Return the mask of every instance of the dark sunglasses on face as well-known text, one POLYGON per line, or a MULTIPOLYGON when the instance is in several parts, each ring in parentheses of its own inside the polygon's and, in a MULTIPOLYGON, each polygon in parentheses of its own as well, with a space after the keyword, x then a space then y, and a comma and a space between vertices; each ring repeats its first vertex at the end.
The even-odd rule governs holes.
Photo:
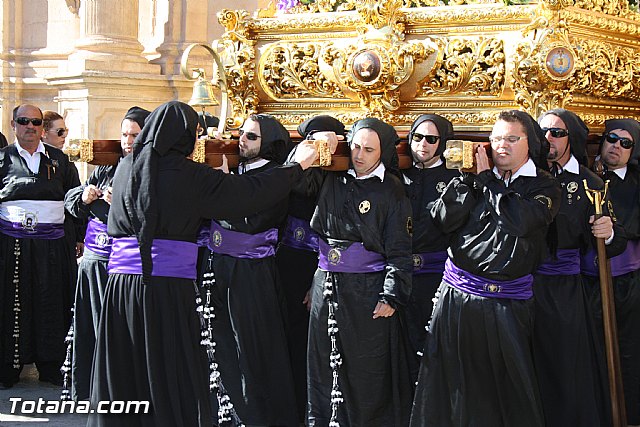
POLYGON ((35 126, 41 126, 43 122, 43 119, 39 118, 37 118, 19 117, 15 119, 15 122, 23 126, 27 126, 30 122, 31 123, 35 126))
POLYGON ((253 141, 258 140, 256 139, 261 138, 261 136, 253 132, 246 132, 242 129, 239 130, 239 135, 242 136, 242 135, 246 135, 247 139, 253 141))
POLYGON ((419 133, 413 133, 412 137, 412 141, 415 142, 420 142, 424 139, 426 139, 427 143, 432 145, 437 143, 439 141, 440 137, 435 135, 423 135, 419 133))
POLYGON ((545 136, 548 131, 550 133, 552 137, 557 138, 565 137, 569 134, 568 130, 560 128, 542 128, 543 134, 544 132, 545 136))
POLYGON ((64 135, 68 132, 68 129, 66 128, 60 128, 56 129, 52 129, 50 130, 56 133, 58 137, 62 137, 64 135))
POLYGON ((614 133, 609 133, 604 135, 606 141, 612 144, 615 144, 616 142, 620 142, 621 147, 626 149, 630 149, 634 146, 634 142, 630 139, 625 137, 621 137, 614 133))

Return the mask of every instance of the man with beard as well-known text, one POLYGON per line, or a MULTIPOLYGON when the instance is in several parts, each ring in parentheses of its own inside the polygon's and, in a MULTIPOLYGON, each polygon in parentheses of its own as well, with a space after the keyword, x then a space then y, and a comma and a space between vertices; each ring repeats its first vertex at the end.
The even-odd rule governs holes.
POLYGON ((430 214, 430 209, 452 178, 460 175, 459 171, 446 168, 441 156, 446 147, 446 142, 453 137, 453 127, 450 121, 436 114, 426 114, 418 117, 414 122, 408 135, 413 161, 413 167, 403 172, 406 191, 412 206, 413 216, 413 279, 411 296, 406 310, 407 327, 415 361, 412 367, 414 378, 417 378, 419 365, 422 354, 426 332, 425 328, 433 310, 433 299, 442 279, 445 261, 447 257, 448 238, 434 222, 430 214))
POLYGON ((586 180, 589 188, 602 190, 603 181, 587 168, 587 157, 586 144, 589 130, 584 122, 574 113, 561 108, 548 111, 540 117, 539 123, 550 145, 548 163, 552 173, 562 186, 562 197, 559 211, 555 219, 558 236, 558 249, 555 256, 550 256, 538 269, 534 276, 535 314, 533 345, 534 357, 547 427, 582 426, 599 427, 606 424, 602 416, 602 392, 597 374, 597 360, 589 312, 580 272, 580 254, 595 246, 595 238, 606 238, 608 256, 616 255, 622 252, 626 244, 623 232, 618 226, 614 234, 612 219, 606 215, 594 221, 594 208, 586 195, 582 180, 586 180))
MULTIPOLYGON (((276 254, 276 261, 286 299, 286 309, 287 321, 286 330, 293 374, 299 419, 302 423, 306 412, 307 394, 307 341, 309 318, 309 293, 313 277, 318 265, 318 234, 310 227, 310 221, 316 206, 316 199, 293 192, 289 198, 289 206, 287 219, 276 254)), ((298 133, 306 140, 323 139, 333 141, 333 145, 337 144, 338 136, 344 139, 345 127, 339 120, 327 115, 319 115, 306 120, 298 126, 298 133)))
POLYGON ((547 171, 548 143, 534 119, 524 112, 512 110, 500 113, 490 136, 494 169, 490 170, 486 151, 481 148, 476 151, 477 174, 454 178, 434 205, 431 212, 436 222, 451 238, 443 279, 427 334, 424 356, 418 380, 411 420, 411 426, 499 426, 542 427, 544 421, 533 361, 530 340, 533 326, 532 275, 547 253, 546 235, 560 204, 560 186, 547 171))
MULTIPOLYGON (((278 229, 285 221, 287 214, 287 196, 275 203, 245 217, 233 216, 211 222, 209 248, 211 252, 208 262, 208 273, 212 272, 215 281, 205 280, 204 287, 205 293, 210 292, 211 304, 215 317, 213 324, 213 337, 216 344, 216 356, 222 381, 239 417, 248 426, 297 426, 298 422, 292 374, 284 325, 282 293, 274 257, 278 238, 278 229)), ((260 176, 263 172, 279 167, 285 160, 291 148, 289 133, 273 116, 263 114, 249 116, 240 129, 239 145, 241 161, 237 172, 243 176, 260 176)))
MULTIPOLYGON (((107 270, 112 240, 107 234, 107 221, 112 194, 112 183, 118 164, 97 167, 84 184, 68 191, 65 197, 65 207, 74 217, 89 221, 85 238, 85 250, 84 255, 78 267, 78 277, 75 296, 71 360, 66 368, 71 371, 71 397, 75 400, 85 400, 89 398, 92 361, 99 318, 108 275, 107 270)), ((145 120, 151 112, 138 107, 132 107, 127 112, 121 123, 121 146, 123 157, 131 152, 132 143, 141 131, 145 120)))
POLYGON ((75 258, 64 236, 64 196, 67 190, 80 184, 67 156, 57 148, 43 144, 40 140, 43 132, 43 116, 39 107, 24 104, 14 108, 12 123, 16 137, 15 143, 0 150, 0 280, 3 285, 0 294, 0 382, 4 388, 12 387, 18 380, 24 364, 35 362, 42 381, 63 385, 60 369, 65 357, 64 338, 71 322, 72 286, 72 269, 76 267, 75 258))
POLYGON ((311 196, 317 195, 317 205, 310 224, 319 235, 319 264, 313 280, 309 332, 308 361, 308 400, 307 425, 313 427, 343 425, 354 427, 398 427, 407 425, 411 401, 412 384, 405 347, 403 325, 398 312, 407 303, 411 289, 411 208, 400 179, 396 148, 399 138, 393 127, 377 119, 368 118, 355 122, 349 134, 351 153, 351 168, 345 172, 309 171, 298 189, 311 196))
MULTIPOLYGON (((640 169, 638 168, 640 132, 640 123, 633 119, 613 119, 605 121, 605 130, 601 140, 599 160, 604 168, 604 179, 610 182, 609 187, 610 209, 612 217, 623 227, 628 240, 624 252, 610 259, 613 288, 624 394, 626 405, 627 420, 629 425, 640 425, 640 336, 638 332, 640 328, 640 191, 640 169)), ((592 250, 582 260, 582 271, 585 276, 586 289, 589 294, 598 332, 602 330, 602 313, 596 254, 592 250)), ((597 337, 601 354, 601 375, 607 379, 604 357, 604 336, 601 331, 597 337)))
MULTIPOLYGON (((287 196, 291 186, 301 178, 303 170, 313 162, 318 153, 308 144, 298 150, 295 164, 274 168, 255 176, 230 175, 187 159, 192 152, 197 138, 197 113, 185 103, 172 101, 158 107, 148 118, 129 155, 121 160, 113 180, 113 193, 108 222, 108 234, 114 238, 109 263, 109 274, 97 335, 92 374, 91 401, 94 406, 101 401, 150 401, 150 414, 114 414, 94 413, 90 415, 88 426, 152 426, 156 427, 195 426, 207 427, 213 424, 207 384, 207 356, 201 344, 204 335, 208 340, 208 332, 201 330, 202 318, 197 315, 196 285, 197 232, 203 218, 239 218, 273 205, 287 196)), ((244 313, 257 312, 262 301, 248 301, 244 313)))

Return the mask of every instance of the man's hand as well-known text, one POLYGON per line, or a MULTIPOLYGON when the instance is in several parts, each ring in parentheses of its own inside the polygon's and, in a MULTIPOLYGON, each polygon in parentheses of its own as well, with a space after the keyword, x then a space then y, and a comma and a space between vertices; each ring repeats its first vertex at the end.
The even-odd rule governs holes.
POLYGON ((82 196, 82 200, 84 204, 88 205, 102 196, 102 191, 94 185, 88 185, 83 191, 82 196))
POLYGON ((110 206, 112 199, 112 187, 108 187, 104 192, 102 197, 104 201, 108 203, 110 206))
POLYGON ((213 168, 219 170, 220 170, 227 174, 229 173, 228 160, 226 156, 226 155, 223 154, 222 157, 222 162, 221 166, 213 168))
POLYGON ((344 139, 343 135, 339 137, 332 131, 321 131, 312 133, 313 139, 318 140, 327 140, 329 148, 331 154, 334 154, 338 144, 338 141, 344 139))
POLYGON ((485 148, 480 145, 476 147, 475 160, 476 158, 476 168, 477 174, 490 169, 488 157, 485 148))
POLYGON ((597 238, 602 238, 606 240, 612 236, 613 230, 613 223, 610 217, 606 216, 602 216, 597 220, 595 220, 595 216, 592 215, 589 220, 589 223, 592 224, 592 231, 593 235, 597 238))
POLYGON ((317 158, 318 157, 318 153, 315 147, 312 143, 303 141, 304 142, 299 143, 296 149, 295 155, 293 160, 301 165, 302 169, 305 170, 310 167, 317 158))
POLYGON ((308 289, 306 293, 304 298, 302 302, 306 307, 308 312, 309 311, 311 310, 311 289, 308 289))
POLYGON ((84 248, 84 243, 80 242, 76 242, 76 258, 79 258, 83 256, 84 248))
POLYGON ((386 303, 378 302, 373 312, 373 319, 375 319, 381 317, 390 317, 395 313, 395 309, 386 303))

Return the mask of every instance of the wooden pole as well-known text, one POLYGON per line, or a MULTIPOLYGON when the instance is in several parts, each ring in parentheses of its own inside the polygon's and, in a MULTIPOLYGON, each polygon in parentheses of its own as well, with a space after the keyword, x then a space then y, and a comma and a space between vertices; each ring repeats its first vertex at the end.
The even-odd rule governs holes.
MULTIPOLYGON (((604 336, 608 373, 613 427, 627 427, 626 412, 620 362, 615 311, 615 305, 610 266, 606 253, 605 242, 603 238, 597 238, 597 250, 604 332, 604 336)), ((595 208, 595 219, 602 217, 602 207, 605 202, 609 181, 606 181, 604 190, 594 190, 589 188, 585 179, 583 183, 588 197, 595 208)))

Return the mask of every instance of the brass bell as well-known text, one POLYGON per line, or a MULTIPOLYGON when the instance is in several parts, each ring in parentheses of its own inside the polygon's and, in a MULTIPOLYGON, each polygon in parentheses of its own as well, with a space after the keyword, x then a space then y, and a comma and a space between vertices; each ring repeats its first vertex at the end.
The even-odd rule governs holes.
POLYGON ((218 106, 219 104, 214 95, 212 83, 206 79, 205 73, 203 69, 194 69, 194 72, 197 73, 197 79, 193 86, 192 96, 188 103, 190 105, 194 107, 200 107, 204 110, 205 107, 214 106, 218 106))

